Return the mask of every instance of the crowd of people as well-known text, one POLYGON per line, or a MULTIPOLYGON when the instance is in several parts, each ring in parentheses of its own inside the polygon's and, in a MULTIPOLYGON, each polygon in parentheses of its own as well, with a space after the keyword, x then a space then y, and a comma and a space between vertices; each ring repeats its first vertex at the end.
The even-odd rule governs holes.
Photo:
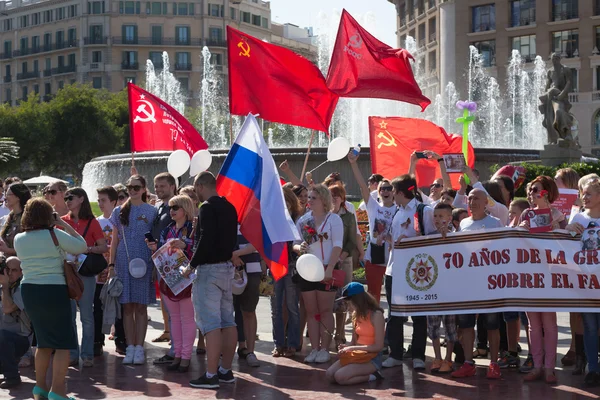
MULTIPOLYGON (((101 216, 94 216, 88 193, 80 187, 69 188, 62 180, 50 183, 38 198, 17 178, 7 178, 1 191, 0 282, 2 293, 0 328, 0 369, 4 377, 0 388, 7 389, 20 384, 19 366, 26 365, 35 347, 35 399, 67 399, 65 378, 69 366, 94 367, 94 358, 102 355, 108 334, 125 364, 146 364, 145 344, 148 322, 148 306, 160 298, 165 330, 155 341, 170 341, 170 350, 153 362, 174 373, 187 373, 194 352, 207 357, 206 372, 189 383, 192 387, 217 389, 222 383, 236 382, 231 367, 235 354, 250 367, 261 366, 255 351, 257 336, 257 308, 262 277, 269 272, 257 251, 240 232, 237 212, 231 203, 217 194, 215 177, 208 171, 195 176, 194 185, 178 188, 178 181, 167 172, 154 176, 154 195, 149 192, 145 178, 134 169, 126 183, 96 189, 101 216), (188 260, 180 274, 194 283, 176 294, 154 266, 152 255, 165 246, 171 251, 182 251, 188 260), (97 275, 77 273, 82 283, 82 294, 74 300, 67 286, 65 260, 81 267, 102 255, 105 265, 97 275), (81 320, 81 340, 77 336, 76 313, 81 320), (52 383, 47 382, 47 371, 52 367, 52 383)), ((308 332, 310 348, 305 350, 305 363, 329 363, 334 350, 338 358, 325 373, 329 381, 344 385, 384 379, 381 370, 402 365, 404 359, 411 358, 414 370, 425 370, 427 338, 431 340, 435 356, 429 368, 433 373, 449 373, 454 378, 467 378, 476 374, 473 358, 491 358, 486 378, 499 380, 502 369, 513 368, 525 373, 525 381, 543 379, 550 384, 556 383, 555 367, 558 334, 556 312, 514 312, 411 317, 413 325, 411 345, 404 349, 404 318, 389 314, 386 319, 380 303, 383 288, 389 307, 391 302, 394 244, 411 237, 441 234, 443 240, 448 233, 506 227, 530 228, 527 212, 532 209, 552 209, 552 228, 563 228, 580 235, 589 227, 600 227, 600 177, 591 174, 581 178, 571 169, 561 169, 555 177, 540 176, 527 184, 527 199, 514 199, 515 186, 512 177, 498 175, 480 183, 478 171, 466 167, 457 192, 453 188, 441 156, 425 150, 426 158, 438 161, 442 178, 432 182, 425 196, 413 175, 419 159, 413 154, 409 171, 391 180, 375 174, 365 181, 357 166, 358 155, 351 152, 347 157, 363 201, 359 208, 367 212, 369 230, 365 243, 358 227, 355 206, 346 199, 346 189, 339 173, 332 173, 320 184, 307 173, 305 185, 284 161, 279 168, 289 181, 282 188, 287 208, 301 239, 288 244, 288 274, 275 282, 271 299, 274 357, 294 358, 303 348, 304 331, 308 332), (568 221, 560 211, 551 207, 561 188, 579 189, 581 210, 568 221), (299 256, 308 253, 318 257, 325 270, 323 282, 305 280, 294 267, 299 256), (519 356, 521 324, 527 333, 529 354, 522 364, 519 356), (364 262, 367 288, 353 281, 353 271, 364 262), (352 323, 352 338, 346 336, 345 326, 352 323)), ((600 385, 598 358, 599 313, 571 313, 572 345, 561 363, 574 366, 573 375, 585 375, 585 385, 600 385)))

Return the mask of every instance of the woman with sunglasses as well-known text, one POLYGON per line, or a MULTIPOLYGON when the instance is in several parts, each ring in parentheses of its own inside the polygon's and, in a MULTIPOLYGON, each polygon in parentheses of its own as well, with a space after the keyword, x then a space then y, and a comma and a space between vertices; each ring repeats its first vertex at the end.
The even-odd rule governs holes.
POLYGON ((151 253, 145 241, 145 233, 151 231, 153 222, 157 214, 156 208, 146 202, 146 179, 140 175, 132 175, 127 182, 128 199, 123 206, 116 207, 110 219, 114 227, 110 253, 109 277, 117 276, 123 284, 123 291, 119 299, 123 307, 123 321, 127 345, 126 353, 123 364, 145 364, 144 344, 148 320, 147 305, 155 302, 155 291, 152 281, 152 274, 153 264, 151 260, 151 253), (146 263, 146 271, 144 275, 136 279, 130 272, 130 261, 139 258, 146 263))
POLYGON ((397 206, 394 202, 393 187, 390 181, 385 179, 380 182, 378 189, 380 202, 373 198, 369 189, 357 165, 357 160, 359 156, 350 152, 348 156, 349 161, 356 180, 360 188, 362 197, 366 205, 369 222, 369 238, 370 242, 365 253, 365 269, 368 291, 376 300, 380 300, 383 280, 389 258, 390 248, 389 244, 390 236, 390 230, 393 218, 397 210, 397 206))
MULTIPOLYGON (((558 342, 558 330, 556 312, 527 312, 529 323, 529 331, 531 346, 531 351, 534 363, 534 369, 525 376, 525 381, 532 381, 540 379, 545 375, 545 381, 549 384, 555 384, 557 380, 554 370, 556 361, 556 354, 558 342)), ((529 217, 534 210, 550 209, 552 218, 552 229, 565 228, 565 217, 558 209, 551 208, 551 204, 558 198, 559 194, 557 186, 553 179, 547 176, 539 176, 528 184, 528 199, 532 207, 522 213, 519 226, 527 229, 531 228, 529 217)))
POLYGON ((129 193, 128 195, 127 188, 122 184, 120 183, 113 186, 115 190, 116 190, 118 195, 117 200, 117 206, 123 206, 123 205, 127 200, 129 197, 129 193))
POLYGON ((61 217, 68 214, 69 210, 64 199, 65 194, 68 188, 65 182, 61 181, 56 181, 50 183, 47 187, 47 200, 53 207, 56 213, 61 217))
MULTIPOLYGON (((188 372, 196 333, 196 329, 194 309, 191 298, 191 285, 176 297, 172 292, 164 280, 161 280, 160 289, 164 301, 167 307, 171 321, 171 338, 173 342, 175 357, 171 364, 166 368, 170 371, 188 372)), ((158 245, 154 242, 147 242, 148 246, 152 252, 156 252, 158 248, 168 243, 172 249, 181 249, 190 260, 193 255, 193 246, 194 238, 192 222, 195 216, 194 206, 190 198, 184 195, 177 195, 169 200, 170 214, 172 221, 161 233, 158 245)))
MULTIPOLYGON (((77 187, 66 191, 64 199, 70 212, 61 218, 86 240, 87 248, 87 253, 102 254, 109 250, 100 224, 94 216, 88 196, 84 189, 77 187)), ((85 276, 79 275, 84 284, 84 290, 81 299, 77 302, 72 299, 72 325, 77 338, 77 328, 76 324, 77 306, 79 306, 82 331, 81 349, 70 350, 70 365, 78 366, 80 354, 83 362, 83 367, 92 367, 94 354, 94 318, 93 309, 96 280, 94 276, 85 276)))

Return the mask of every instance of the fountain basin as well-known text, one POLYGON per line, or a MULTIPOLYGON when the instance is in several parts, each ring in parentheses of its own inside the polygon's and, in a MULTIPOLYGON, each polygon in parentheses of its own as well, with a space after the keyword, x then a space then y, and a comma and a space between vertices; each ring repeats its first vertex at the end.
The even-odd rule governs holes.
MULTIPOLYGON (((97 197, 96 189, 101 187, 118 183, 123 183, 130 177, 131 153, 124 153, 94 158, 84 166, 82 186, 87 192, 91 200, 95 201, 97 197)), ((480 172, 482 181, 491 175, 489 167, 495 164, 503 165, 513 162, 524 161, 528 162, 540 160, 540 150, 504 149, 479 148, 475 150, 477 168, 480 172)), ((171 152, 156 151, 135 154, 135 165, 139 173, 147 178, 149 190, 154 191, 153 177, 167 169, 167 160, 171 152)), ((313 173, 314 182, 319 182, 332 172, 339 172, 346 183, 346 189, 350 198, 359 198, 360 190, 354 179, 349 163, 345 159, 325 164, 313 173)), ((306 154, 306 148, 272 148, 271 152, 277 165, 287 159, 290 167, 298 176, 301 172, 306 154)), ((307 167, 307 171, 311 170, 326 160, 327 147, 312 148, 307 167)), ((216 175, 219 171, 228 153, 228 149, 211 150, 212 158, 212 164, 209 170, 216 175)), ((358 161, 359 168, 365 178, 371 174, 370 149, 366 147, 361 149, 361 155, 358 161)), ((192 184, 193 178, 186 173, 181 178, 182 184, 192 184)), ((420 182, 420 186, 427 186, 430 182, 420 182)), ((407 171, 397 171, 399 175, 407 171)))

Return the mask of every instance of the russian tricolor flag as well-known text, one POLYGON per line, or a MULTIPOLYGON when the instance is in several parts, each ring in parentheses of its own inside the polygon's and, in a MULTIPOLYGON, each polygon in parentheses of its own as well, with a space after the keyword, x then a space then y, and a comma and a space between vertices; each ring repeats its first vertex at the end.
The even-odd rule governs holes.
POLYGON ((288 270, 287 241, 299 240, 299 234, 287 210, 276 165, 265 141, 259 126, 254 116, 249 113, 217 177, 217 191, 236 207, 241 233, 259 252, 269 267, 273 276, 277 280, 286 275, 288 270))

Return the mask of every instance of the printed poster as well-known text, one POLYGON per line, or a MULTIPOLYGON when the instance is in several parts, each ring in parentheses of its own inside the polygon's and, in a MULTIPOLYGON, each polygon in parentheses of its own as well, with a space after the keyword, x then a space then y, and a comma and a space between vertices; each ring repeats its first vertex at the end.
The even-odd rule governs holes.
POLYGON ((189 263, 189 259, 185 255, 181 249, 170 247, 168 242, 161 247, 152 255, 152 259, 161 277, 172 291, 175 296, 176 296, 193 283, 193 274, 186 278, 182 275, 182 272, 189 263))

